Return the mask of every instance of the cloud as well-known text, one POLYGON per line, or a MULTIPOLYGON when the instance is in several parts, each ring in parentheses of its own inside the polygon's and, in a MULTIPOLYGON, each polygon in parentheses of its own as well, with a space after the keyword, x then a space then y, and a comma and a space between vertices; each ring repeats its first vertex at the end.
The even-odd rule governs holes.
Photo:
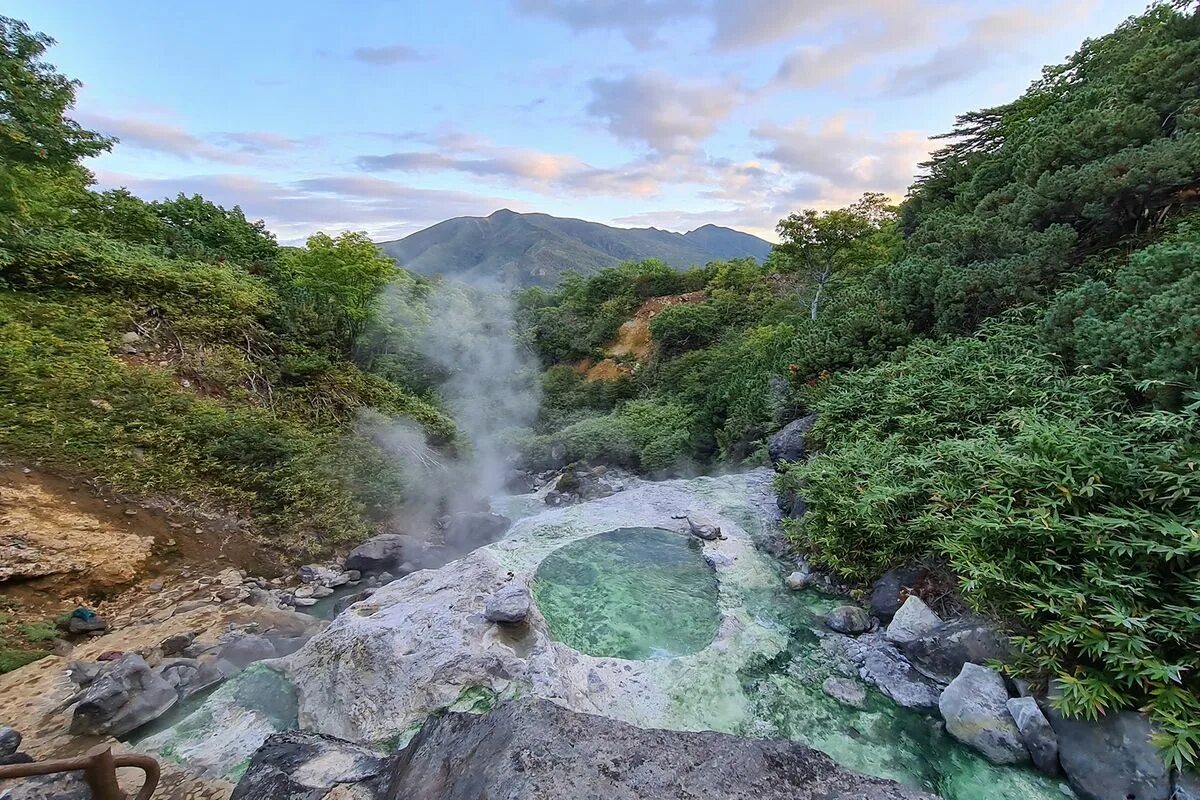
POLYGON ((177 125, 138 117, 116 116, 93 112, 79 112, 74 116, 81 125, 118 138, 122 147, 134 148, 172 156, 185 160, 195 159, 228 164, 243 164, 267 156, 298 148, 308 141, 270 132, 223 132, 206 135, 194 134, 177 125))
POLYGON ((660 46, 663 42, 658 32, 663 25, 692 17, 701 12, 705 4, 699 0, 514 0, 513 6, 519 13, 547 18, 561 23, 578 32, 597 30, 620 32, 635 48, 644 49, 660 46))
POLYGON ((388 66, 425 60, 425 56, 409 46, 401 44, 394 44, 380 47, 361 47, 354 50, 351 58, 373 66, 388 66))
POLYGON ((660 72, 649 72, 616 79, 597 78, 588 83, 592 96, 587 108, 589 114, 604 121, 610 132, 621 139, 645 144, 660 154, 682 153, 695 149, 728 117, 745 96, 745 91, 730 83, 685 83, 660 72))

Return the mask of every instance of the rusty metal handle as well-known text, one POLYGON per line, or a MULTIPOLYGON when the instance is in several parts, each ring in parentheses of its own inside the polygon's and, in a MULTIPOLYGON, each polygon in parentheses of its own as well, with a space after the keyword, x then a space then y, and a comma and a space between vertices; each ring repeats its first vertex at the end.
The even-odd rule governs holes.
POLYGON ((74 771, 83 771, 85 780, 91 790, 94 800, 126 800, 127 795, 119 789, 116 777, 116 770, 123 767, 134 767, 142 769, 145 774, 144 784, 134 800, 150 800, 160 779, 160 767, 154 758, 145 754, 131 753, 113 754, 110 745, 100 745, 81 757, 0 766, 0 779, 20 778, 74 771))

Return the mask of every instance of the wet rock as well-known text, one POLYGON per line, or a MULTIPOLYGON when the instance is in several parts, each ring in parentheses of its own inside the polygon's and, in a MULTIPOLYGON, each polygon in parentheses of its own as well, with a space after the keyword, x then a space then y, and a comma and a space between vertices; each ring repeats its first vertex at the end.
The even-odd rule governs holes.
POLYGON ((75 735, 100 735, 121 736, 156 718, 174 705, 177 700, 176 689, 160 676, 154 673, 140 655, 130 653, 125 655, 105 669, 84 691, 73 713, 69 732, 75 735))
POLYGON ((8 726, 0 726, 0 756, 8 756, 14 753, 19 749, 22 738, 20 732, 13 728, 8 726))
POLYGON ((1059 760, 1072 788, 1086 800, 1167 800, 1171 793, 1169 774, 1157 747, 1150 741, 1152 730, 1146 716, 1130 711, 1111 713, 1096 721, 1065 718, 1051 707, 1046 712, 1058 740, 1059 760))
POLYGON ((443 526, 443 538, 446 546, 456 555, 460 555, 476 548, 498 540, 511 525, 511 520, 501 515, 485 512, 462 512, 450 516, 443 526))
POLYGON ((454 713, 432 719, 392 763, 388 796, 450 800, 550 800, 597 797, 679 800, 698 798, 753 798, 763 800, 932 800, 930 795, 885 780, 858 775, 838 767, 828 756, 794 742, 747 739, 720 733, 644 729, 602 717, 568 711, 548 701, 525 699, 504 704, 483 715, 454 713))
POLYGON ((408 537, 398 534, 382 534, 371 538, 356 547, 347 557, 343 563, 343 568, 348 571, 356 570, 363 574, 372 574, 382 572, 397 565, 401 561, 402 549, 408 537))
POLYGON ((939 708, 946 723, 947 733, 980 752, 993 764, 1014 764, 1026 762, 1029 757, 1020 732, 1007 708, 1008 692, 1002 677, 991 669, 972 663, 965 663, 959 675, 944 689, 939 701, 939 708))
POLYGON ((866 690, 857 682, 850 679, 834 676, 829 676, 822 685, 822 689, 825 694, 846 705, 859 709, 866 708, 866 690))
POLYGON ((918 671, 941 683, 949 683, 959 674, 966 663, 983 664, 993 660, 1004 661, 1009 653, 1006 642, 996 631, 986 624, 968 620, 945 623, 906 643, 901 648, 909 660, 918 671))
POLYGON ((290 597, 290 605, 300 608, 315 606, 318 601, 312 597, 290 597))
POLYGON ((889 622, 902 605, 910 590, 916 586, 928 573, 923 567, 905 566, 889 570, 874 584, 869 601, 870 612, 885 623, 889 622))
POLYGON ((810 570, 796 570, 789 574, 785 580, 787 587, 795 591, 802 590, 808 588, 813 584, 814 577, 810 570))
POLYGON ((720 527, 702 519, 694 519, 687 515, 680 517, 687 522, 690 534, 704 541, 714 541, 726 538, 721 531, 720 527))
POLYGON ((354 794, 336 796, 363 799, 384 797, 385 791, 387 761, 383 754, 343 740, 307 731, 290 731, 273 735, 255 752, 245 773, 235 788, 231 800, 320 800, 329 796, 335 786, 354 785, 354 794))
POLYGON ((248 605, 259 607, 272 608, 279 608, 281 604, 279 596, 277 592, 260 588, 250 588, 245 601, 248 605))
POLYGON ((871 627, 871 619, 865 610, 860 607, 851 605, 844 605, 834 609, 826 615, 825 623, 830 629, 839 633, 854 635, 868 631, 871 627))
POLYGON ((845 654, 859 669, 860 677, 878 688, 887 696, 899 705, 909 708, 928 710, 937 708, 942 687, 915 670, 900 651, 881 634, 873 633, 854 638, 840 637, 845 654))
POLYGON ((486 602, 484 616, 489 622, 512 623, 524 622, 530 611, 531 597, 528 589, 523 585, 512 583, 501 588, 491 595, 486 602))
POLYGON ((317 599, 327 597, 333 594, 334 590, 326 586, 317 586, 312 589, 310 596, 317 599))
POLYGON ((816 422, 816 415, 812 414, 793 421, 771 436, 768 442, 768 455, 772 463, 777 468, 786 463, 803 461, 807 455, 807 436, 809 431, 816 422))
POLYGON ((1057 738, 1049 722, 1041 710, 1035 698, 1028 696, 1008 699, 1007 707, 1021 735, 1022 740, 1026 747, 1035 766, 1040 770, 1050 775, 1057 775, 1059 771, 1058 750, 1057 738))
POLYGON ((374 589, 367 588, 354 594, 344 596, 340 598, 334 603, 333 610, 335 616, 341 613, 355 603, 368 598, 373 594, 374 589))
POLYGON ((942 624, 942 620, 919 598, 914 595, 908 597, 888 625, 885 636, 890 641, 896 644, 906 644, 928 633, 942 624))
POLYGON ((276 657, 276 653, 273 645, 267 638, 258 634, 242 634, 222 643, 217 652, 217 658, 218 666, 224 674, 229 675, 257 661, 276 657))
POLYGON ((210 662, 187 658, 171 658, 163 660, 156 671, 164 680, 175 688, 181 701, 220 682, 224 677, 219 669, 210 662))
POLYGON ((304 583, 316 583, 328 585, 328 582, 337 578, 339 573, 323 565, 317 564, 308 564, 300 567, 297 571, 297 576, 300 581, 304 583))
POLYGON ((1174 794, 1172 800, 1200 800, 1200 777, 1195 773, 1182 773, 1177 776, 1175 783, 1174 794))

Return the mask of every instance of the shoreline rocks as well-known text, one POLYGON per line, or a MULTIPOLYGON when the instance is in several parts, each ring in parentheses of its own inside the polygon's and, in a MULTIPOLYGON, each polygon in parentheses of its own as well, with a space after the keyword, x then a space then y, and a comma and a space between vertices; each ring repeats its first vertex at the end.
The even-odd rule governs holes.
POLYGON ((956 678, 948 685, 939 698, 938 707, 945 721, 947 733, 981 753, 993 764, 1020 764, 1029 760, 1029 756, 1017 726, 1007 707, 1009 696, 1003 678, 993 670, 973 663, 965 663, 956 678))

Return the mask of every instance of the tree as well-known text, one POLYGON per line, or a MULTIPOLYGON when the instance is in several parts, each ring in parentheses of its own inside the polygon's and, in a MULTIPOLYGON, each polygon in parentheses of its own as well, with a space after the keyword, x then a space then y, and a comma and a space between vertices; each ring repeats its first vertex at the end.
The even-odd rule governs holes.
POLYGON ((30 185, 51 176, 59 180, 69 176, 82 190, 91 176, 78 167, 78 160, 109 150, 115 140, 85 129, 63 115, 73 104, 78 83, 67 78, 40 58, 54 41, 43 34, 31 32, 25 23, 0 16, 0 214, 12 221, 28 218, 31 194, 30 185))
POLYGON ((809 209, 794 213, 779 222, 777 230, 783 242, 773 251, 774 260, 783 262, 780 266, 781 271, 802 272, 814 288, 810 304, 810 318, 816 321, 823 292, 836 278, 887 260, 898 243, 895 231, 896 210, 881 193, 865 193, 861 199, 847 208, 821 212, 809 209))

